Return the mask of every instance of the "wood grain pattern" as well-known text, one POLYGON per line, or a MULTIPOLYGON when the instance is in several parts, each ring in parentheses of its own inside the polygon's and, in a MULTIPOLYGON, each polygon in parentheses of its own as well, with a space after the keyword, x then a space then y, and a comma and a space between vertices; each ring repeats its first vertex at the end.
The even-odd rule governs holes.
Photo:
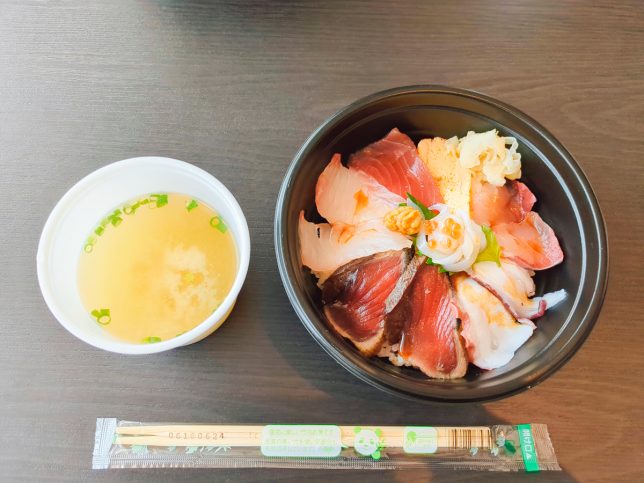
POLYGON ((640 2, 588 2, 524 1, 430 3, 418 1, 276 2, 115 1, 0 1, 0 280, 0 479, 34 481, 47 479, 98 481, 356 481, 477 480, 514 481, 517 475, 410 472, 382 473, 250 470, 93 472, 89 469, 95 417, 112 416, 136 420, 228 423, 277 422, 353 423, 369 418, 382 424, 478 424, 534 422, 548 423, 564 473, 541 475, 547 481, 631 481, 644 478, 644 455, 638 437, 643 429, 644 305, 641 299, 644 226, 644 10, 640 2), (571 150, 589 177, 608 221, 612 277, 604 309, 592 336, 568 365, 537 388, 506 400, 483 405, 439 406, 408 402, 387 396, 359 381, 333 362, 314 342, 296 318, 280 285, 272 242, 273 212, 278 186, 291 157, 310 132, 335 110, 362 96, 389 87, 418 83, 440 83, 478 90, 517 106, 543 123, 571 150), (248 218, 253 242, 251 269, 236 310, 217 334, 193 346, 161 355, 128 358, 96 350, 71 337, 51 316, 40 295, 35 274, 35 254, 40 230, 55 201, 80 177, 109 162, 143 154, 159 154, 189 161, 213 173, 233 190, 248 218))

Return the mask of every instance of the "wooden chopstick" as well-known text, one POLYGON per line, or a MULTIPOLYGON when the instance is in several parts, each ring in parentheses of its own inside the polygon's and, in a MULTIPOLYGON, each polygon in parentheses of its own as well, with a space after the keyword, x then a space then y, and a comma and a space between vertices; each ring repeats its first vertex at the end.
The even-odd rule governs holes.
POLYGON ((127 426, 121 426, 116 428, 116 433, 124 435, 148 435, 165 434, 171 432, 201 432, 210 431, 232 433, 238 432, 253 433, 261 433, 264 427, 263 425, 251 425, 247 426, 243 425, 186 425, 179 424, 175 425, 161 425, 127 426))
MULTIPOLYGON (((163 426, 123 426, 116 429, 117 437, 115 443, 123 445, 178 446, 219 446, 242 447, 260 447, 264 426, 224 425, 167 425, 163 426)), ((436 427, 438 447, 453 447, 460 435, 467 434, 467 445, 475 447, 490 448, 492 444, 491 430, 487 427, 436 427)), ((362 426, 362 429, 380 430, 381 437, 387 447, 403 447, 405 428, 396 426, 362 426)), ((353 447, 355 438, 355 426, 340 426, 342 444, 348 447, 353 447)))

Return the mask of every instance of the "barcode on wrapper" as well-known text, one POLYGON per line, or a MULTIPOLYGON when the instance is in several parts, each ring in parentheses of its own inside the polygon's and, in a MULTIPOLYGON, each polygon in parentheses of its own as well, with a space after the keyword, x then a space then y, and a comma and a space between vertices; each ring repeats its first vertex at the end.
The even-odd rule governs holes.
POLYGON ((451 449, 491 448, 493 443, 491 432, 489 428, 445 428, 447 431, 447 442, 446 446, 451 449))
POLYGON ((493 443, 490 428, 480 427, 452 428, 446 427, 437 428, 435 427, 424 427, 416 426, 414 427, 404 427, 403 448, 406 453, 413 454, 432 454, 436 452, 439 447, 451 450, 479 448, 491 448, 493 443))

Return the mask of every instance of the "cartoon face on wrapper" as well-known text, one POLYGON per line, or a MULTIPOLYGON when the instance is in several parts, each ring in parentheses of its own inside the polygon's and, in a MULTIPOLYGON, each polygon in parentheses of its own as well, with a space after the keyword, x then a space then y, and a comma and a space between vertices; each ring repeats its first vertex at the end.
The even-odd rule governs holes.
POLYGON ((379 442, 379 438, 377 434, 372 430, 366 429, 355 428, 356 435, 354 441, 354 447, 357 452, 362 455, 366 456, 370 456, 378 450, 379 442))

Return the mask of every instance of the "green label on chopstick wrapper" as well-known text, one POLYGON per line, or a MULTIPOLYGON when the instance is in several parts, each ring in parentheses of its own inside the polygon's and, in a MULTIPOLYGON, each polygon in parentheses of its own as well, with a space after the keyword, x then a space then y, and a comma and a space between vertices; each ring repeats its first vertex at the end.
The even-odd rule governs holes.
POLYGON ((268 425, 263 428, 261 438, 261 451, 264 456, 275 457, 335 457, 339 456, 342 448, 341 431, 338 426, 328 425, 268 425))
POLYGON ((404 427, 403 448, 405 453, 416 454, 432 454, 436 452, 438 447, 438 431, 433 427, 404 427))
POLYGON ((518 431, 521 450, 526 472, 535 472, 539 471, 539 468, 536 450, 531 428, 532 425, 526 424, 516 426, 518 431))

